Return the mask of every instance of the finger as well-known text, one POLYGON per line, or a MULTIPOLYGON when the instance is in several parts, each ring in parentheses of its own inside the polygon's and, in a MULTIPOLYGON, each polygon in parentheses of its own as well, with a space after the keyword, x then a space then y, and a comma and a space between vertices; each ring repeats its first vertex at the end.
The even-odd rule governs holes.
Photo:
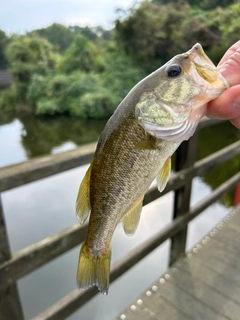
POLYGON ((236 86, 231 87, 222 93, 219 97, 214 100, 213 100, 208 103, 207 116, 211 118, 224 119, 234 119, 240 116, 240 85, 236 85, 236 86))
POLYGON ((220 62, 218 66, 218 68, 222 75, 224 76, 231 86, 235 85, 240 83, 240 41, 238 41, 227 53, 220 62))
POLYGON ((222 64, 223 64, 229 59, 231 55, 235 53, 240 47, 240 40, 238 41, 233 45, 229 48, 223 56, 218 65, 219 68, 222 64))
POLYGON ((240 129, 240 117, 237 117, 237 118, 230 120, 233 125, 239 129, 240 129))

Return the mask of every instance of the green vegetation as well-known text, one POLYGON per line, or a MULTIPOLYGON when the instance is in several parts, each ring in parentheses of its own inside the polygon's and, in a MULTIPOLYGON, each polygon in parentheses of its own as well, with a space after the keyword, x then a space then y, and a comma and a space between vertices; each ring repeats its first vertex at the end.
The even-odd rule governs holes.
POLYGON ((238 39, 239 31, 239 4, 229 0, 215 1, 202 1, 200 5, 194 0, 183 1, 165 0, 144 1, 134 6, 127 12, 120 11, 113 30, 108 31, 99 26, 94 28, 74 26, 68 27, 55 23, 47 28, 32 31, 26 35, 14 35, 8 38, 4 32, 0 30, 0 69, 8 68, 12 74, 13 82, 11 87, 0 92, 0 110, 8 110, 13 108, 17 110, 27 109, 36 115, 51 115, 66 114, 84 119, 95 119, 108 118, 127 93, 140 79, 160 66, 176 54, 188 50, 195 42, 200 42, 213 61, 217 63, 227 48, 238 39))

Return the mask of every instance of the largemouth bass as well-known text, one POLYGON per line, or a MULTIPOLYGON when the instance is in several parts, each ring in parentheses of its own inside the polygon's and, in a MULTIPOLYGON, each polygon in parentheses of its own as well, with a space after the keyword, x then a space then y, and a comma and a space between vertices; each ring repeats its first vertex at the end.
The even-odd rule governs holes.
POLYGON ((207 102, 217 97, 229 86, 227 82, 204 52, 200 44, 196 44, 192 49, 185 53, 177 55, 163 66, 139 82, 128 94, 118 107, 107 123, 101 135, 91 164, 80 186, 76 204, 77 217, 82 224, 91 212, 87 237, 81 248, 77 276, 77 281, 80 288, 86 288, 96 285, 102 293, 108 294, 110 268, 111 248, 111 240, 115 229, 119 221, 122 221, 124 230, 127 235, 133 235, 138 225, 142 208, 143 197, 153 180, 157 177, 159 192, 164 189, 169 178, 171 167, 171 157, 182 141, 192 136, 200 120, 205 114, 207 102))

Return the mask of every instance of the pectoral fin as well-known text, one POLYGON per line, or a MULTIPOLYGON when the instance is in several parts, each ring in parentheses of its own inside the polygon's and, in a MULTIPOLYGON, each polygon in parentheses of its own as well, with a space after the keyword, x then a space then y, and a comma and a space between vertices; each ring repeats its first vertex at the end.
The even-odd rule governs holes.
POLYGON ((139 222, 142 209, 142 207, 143 197, 141 197, 136 203, 125 215, 122 220, 123 226, 124 231, 126 235, 131 236, 134 234, 137 228, 139 222))
POLYGON ((154 141, 152 140, 145 140, 140 142, 136 145, 137 150, 138 149, 142 149, 155 150, 157 149, 154 141))
POLYGON ((171 157, 169 157, 165 162, 159 173, 158 177, 157 178, 158 189, 161 193, 165 188, 167 183, 168 182, 171 171, 171 157))
POLYGON ((90 200, 90 186, 91 168, 91 164, 84 177, 80 186, 76 202, 76 210, 77 218, 82 225, 87 218, 89 214, 91 209, 90 200))

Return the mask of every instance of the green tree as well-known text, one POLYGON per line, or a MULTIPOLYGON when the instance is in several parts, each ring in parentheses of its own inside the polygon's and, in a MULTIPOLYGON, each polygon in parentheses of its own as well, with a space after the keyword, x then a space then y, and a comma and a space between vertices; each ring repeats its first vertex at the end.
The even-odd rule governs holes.
POLYGON ((123 98, 124 98, 134 85, 138 83, 147 73, 143 70, 141 66, 136 66, 133 62, 132 58, 126 54, 122 48, 118 46, 115 42, 109 42, 104 51, 105 67, 104 73, 101 76, 102 85, 110 90, 115 97, 114 104, 113 108, 116 108, 123 98))
POLYGON ((60 64, 60 71, 68 74, 75 71, 82 71, 89 72, 95 70, 99 71, 103 68, 103 64, 100 55, 96 46, 89 40, 84 36, 80 34, 77 34, 74 39, 70 47, 66 51, 60 64))
POLYGON ((143 67, 149 72, 159 67, 173 56, 181 52, 188 50, 195 42, 200 42, 203 46, 206 49, 219 42, 219 35, 212 30, 209 20, 210 13, 197 9, 192 9, 186 2, 180 2, 164 5, 160 5, 144 1, 137 7, 133 7, 123 19, 119 18, 116 22, 115 34, 117 43, 125 49, 125 52, 133 57, 135 62, 143 67))
POLYGON ((55 45, 59 50, 60 53, 62 53, 69 47, 72 42, 74 37, 74 33, 68 28, 61 24, 55 23, 52 24, 52 25, 46 28, 38 29, 31 32, 30 35, 31 36, 37 35, 48 40, 51 44, 55 45))
POLYGON ((68 29, 72 32, 73 37, 72 40, 77 34, 81 34, 93 42, 98 38, 97 34, 94 30, 94 29, 87 26, 85 27, 74 26, 70 26, 68 29))
POLYGON ((71 70, 71 72, 65 73, 50 74, 46 75, 35 74, 28 89, 28 103, 34 108, 34 112, 39 115, 44 114, 69 114, 73 116, 77 116, 83 119, 99 119, 108 118, 114 111, 118 105, 131 88, 143 77, 143 73, 140 68, 133 67, 131 59, 118 49, 113 42, 102 52, 105 63, 105 69, 100 73, 95 70, 90 71, 89 69, 83 70, 76 68, 77 71, 71 70))
POLYGON ((228 42, 226 43, 231 44, 239 40, 240 28, 240 7, 239 3, 236 2, 236 3, 224 9, 220 8, 217 9, 214 16, 213 17, 214 21, 221 32, 222 34, 222 38, 223 42, 228 42))
POLYGON ((48 73, 55 68, 56 61, 58 60, 58 57, 54 51, 52 45, 45 40, 38 37, 18 36, 14 35, 11 40, 6 49, 6 57, 8 61, 10 70, 12 77, 13 82, 11 90, 17 96, 18 100, 24 103, 26 102, 26 96, 28 88, 32 80, 33 74, 39 74, 44 75, 48 73))
MULTIPOLYGON (((217 7, 226 7, 232 4, 233 4, 234 0, 201 0, 203 1, 195 0, 184 0, 191 6, 195 6, 200 8, 204 10, 209 10, 214 9, 217 7)), ((152 0, 152 3, 162 4, 161 5, 172 3, 176 3, 180 1, 178 0, 152 0)))
POLYGON ((71 26, 67 27, 61 24, 53 23, 52 25, 46 28, 38 29, 34 30, 29 33, 30 36, 36 34, 43 38, 47 39, 52 44, 57 47, 60 53, 64 53, 68 49, 76 35, 82 35, 92 42, 96 42, 99 38, 110 40, 112 32, 107 30, 100 26, 94 27, 89 27, 71 26))

